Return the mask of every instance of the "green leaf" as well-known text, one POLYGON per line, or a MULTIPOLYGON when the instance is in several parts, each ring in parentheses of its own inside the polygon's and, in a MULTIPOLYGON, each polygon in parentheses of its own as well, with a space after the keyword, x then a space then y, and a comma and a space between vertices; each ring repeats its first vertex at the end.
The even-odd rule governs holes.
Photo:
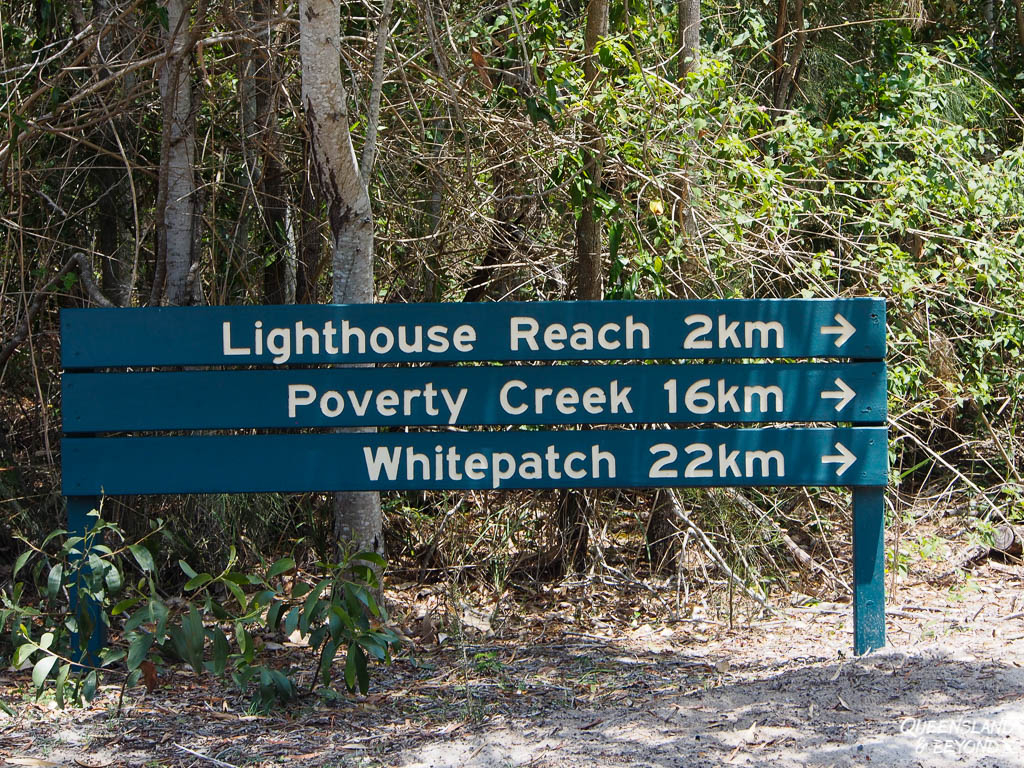
POLYGON ((380 638, 375 635, 369 635, 358 639, 360 645, 381 661, 384 661, 387 657, 387 648, 385 644, 381 642, 380 638))
POLYGON ((142 599, 140 596, 123 600, 117 603, 111 610, 111 615, 116 616, 132 608, 139 603, 142 599))
POLYGON ((55 635, 51 632, 45 632, 40 638, 38 645, 39 650, 45 651, 49 649, 53 642, 55 635))
POLYGON ((179 560, 179 566, 184 573, 191 579, 194 579, 198 574, 183 560, 179 560))
POLYGON ((29 642, 21 645, 16 648, 12 658, 12 664, 16 669, 22 667, 25 663, 38 648, 34 642, 29 642))
POLYGON ((351 692, 355 690, 357 674, 356 667, 356 653, 360 652, 357 645, 350 645, 348 651, 345 669, 345 682, 347 689, 351 692))
POLYGON ((287 635, 291 635, 298 627, 300 616, 300 610, 299 606, 294 606, 289 612, 285 620, 284 633, 287 635))
POLYGON ((71 668, 71 664, 65 663, 60 666, 55 682, 55 702, 59 708, 63 708, 64 704, 64 694, 67 681, 71 668))
POLYGON ((289 557, 285 557, 280 559, 273 564, 268 571, 266 577, 268 581, 295 568, 296 566, 295 560, 289 557))
POLYGON ((116 567, 110 566, 106 568, 105 578, 106 586, 110 593, 116 593, 120 591, 123 585, 123 580, 120 572, 116 567))
POLYGON ((386 567, 386 560, 379 554, 372 551, 365 551, 356 555, 351 559, 356 560, 363 560, 377 565, 382 568, 386 567))
POLYGON ((271 631, 277 631, 280 623, 284 605, 281 601, 274 599, 270 605, 267 612, 266 623, 267 628, 271 631))
POLYGON ((277 692, 277 696, 281 701, 286 702, 293 698, 296 692, 294 684, 288 677, 278 670, 272 668, 271 673, 277 692))
POLYGON ((310 624, 315 615, 320 602, 320 595, 331 583, 331 579, 324 579, 310 592, 305 601, 303 606, 301 619, 299 625, 304 634, 309 632, 310 624))
POLYGON ((108 648, 103 650, 100 654, 100 667, 108 667, 126 657, 126 651, 120 648, 116 649, 112 649, 108 648))
POLYGON ((151 553, 148 548, 140 544, 129 545, 129 549, 140 568, 143 572, 148 573, 155 572, 155 564, 151 553))
POLYGON ((34 666, 32 674, 32 681, 37 690, 40 690, 53 667, 58 660, 58 656, 48 655, 39 660, 34 666))
POLYGON ((56 563, 50 570, 47 580, 47 595, 51 600, 56 599, 61 587, 63 578, 63 563, 56 563))
POLYGON ((222 630, 216 628, 209 631, 213 639, 213 649, 212 670, 218 677, 223 675, 225 670, 230 650, 229 644, 226 636, 222 630))
POLYGON ((367 658, 365 654, 359 646, 355 646, 357 652, 356 657, 356 668, 360 693, 364 695, 368 692, 369 686, 369 677, 367 663, 367 658))
POLYGON ((333 661, 338 649, 339 645, 332 641, 324 644, 321 654, 319 666, 320 677, 324 686, 328 685, 330 681, 330 672, 333 661))
POLYGON ((241 588, 236 584, 230 581, 225 581, 224 583, 232 593, 239 605, 242 612, 246 612, 248 605, 247 600, 245 595, 241 588))
POLYGON ((193 577, 185 584, 184 589, 189 591, 193 591, 198 589, 213 580, 213 577, 208 573, 201 573, 193 577))
POLYGON ((138 668, 143 661, 147 658, 149 651, 155 639, 153 635, 147 633, 136 636, 130 644, 127 657, 127 666, 129 670, 134 670, 138 668))
POLYGON ((91 702, 95 697, 98 687, 98 673, 94 670, 88 674, 82 684, 81 691, 82 698, 87 702, 91 702))
POLYGON ((11 576, 12 581, 16 578, 18 573, 32 555, 34 550, 27 550, 17 557, 11 576))

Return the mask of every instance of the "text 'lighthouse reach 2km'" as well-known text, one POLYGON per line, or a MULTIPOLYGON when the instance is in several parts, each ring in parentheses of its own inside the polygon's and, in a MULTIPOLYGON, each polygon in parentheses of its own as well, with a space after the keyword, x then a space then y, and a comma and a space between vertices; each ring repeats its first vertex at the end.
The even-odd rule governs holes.
POLYGON ((106 365, 173 365, 186 358, 194 365, 264 365, 393 362, 576 360, 644 360, 841 357, 851 359, 878 359, 884 349, 884 317, 879 302, 867 299, 837 299, 825 301, 759 300, 511 303, 481 304, 208 307, 141 309, 133 322, 126 323, 123 310, 98 310, 67 316, 61 332, 75 342, 65 366, 94 367, 99 359, 106 365))

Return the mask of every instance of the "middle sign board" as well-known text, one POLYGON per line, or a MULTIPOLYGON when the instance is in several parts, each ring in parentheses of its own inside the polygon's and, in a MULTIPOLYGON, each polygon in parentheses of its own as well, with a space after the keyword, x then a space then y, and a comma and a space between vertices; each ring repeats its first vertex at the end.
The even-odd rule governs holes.
POLYGON ((883 363, 799 364, 475 366, 110 373, 68 373, 64 377, 65 430, 79 432, 150 430, 315 427, 674 423, 855 422, 884 422, 886 405, 885 367, 883 363))

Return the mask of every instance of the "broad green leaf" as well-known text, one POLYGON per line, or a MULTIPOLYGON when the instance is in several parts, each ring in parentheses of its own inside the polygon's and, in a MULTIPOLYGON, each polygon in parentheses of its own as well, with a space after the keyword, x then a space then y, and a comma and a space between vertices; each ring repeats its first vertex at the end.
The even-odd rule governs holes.
POLYGON ((201 573, 193 577, 185 584, 184 589, 188 591, 193 591, 198 589, 211 581, 213 577, 208 573, 201 573))
POLYGON ((120 648, 114 649, 107 648, 100 653, 100 666, 105 668, 123 659, 126 655, 126 651, 120 648))
POLYGON ((148 633, 136 636, 130 643, 127 658, 127 666, 129 670, 136 670, 139 666, 146 658, 151 647, 154 641, 154 636, 148 633))
POLYGON ((111 615, 116 616, 132 608, 139 603, 142 599, 140 596, 123 600, 117 603, 111 610, 111 615))
POLYGON ((267 611, 266 624, 267 628, 271 631, 277 631, 280 623, 284 605, 280 600, 275 599, 271 603, 267 611))
POLYGON ((19 670, 25 663, 38 648, 35 643, 30 642, 21 645, 16 648, 12 658, 12 666, 19 670))
POLYGON ((58 660, 58 656, 48 655, 39 660, 34 666, 32 674, 32 681, 37 690, 41 689, 51 670, 58 660))
POLYGON ((129 545, 129 549, 141 570, 146 573, 151 573, 155 571, 155 564, 151 553, 148 548, 140 544, 129 545))
POLYGON ((285 557, 276 561, 269 569, 266 577, 268 581, 295 568, 296 564, 294 560, 290 557, 285 557))
POLYGON ((50 599, 56 599, 61 587, 63 579, 63 565, 57 562, 50 570, 47 580, 47 594, 50 599))
POLYGON ((95 697, 98 686, 98 673, 94 670, 89 673, 84 680, 81 687, 81 697, 87 702, 91 702, 95 697))

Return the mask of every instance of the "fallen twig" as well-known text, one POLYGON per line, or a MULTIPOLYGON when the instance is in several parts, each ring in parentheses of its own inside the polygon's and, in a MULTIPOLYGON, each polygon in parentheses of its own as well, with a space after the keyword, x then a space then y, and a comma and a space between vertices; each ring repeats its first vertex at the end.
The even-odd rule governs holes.
POLYGON ((196 757, 222 767, 223 768, 237 768, 237 766, 227 762, 214 758, 205 755, 176 743, 174 743, 174 746, 179 749, 196 757))
POLYGON ((728 565, 722 556, 708 538, 704 531, 691 520, 683 508, 675 489, 669 489, 668 497, 674 513, 693 531, 711 557, 726 574, 732 582, 738 586, 746 595, 752 599, 773 616, 777 618, 786 618, 770 606, 764 598, 749 588, 728 565))

